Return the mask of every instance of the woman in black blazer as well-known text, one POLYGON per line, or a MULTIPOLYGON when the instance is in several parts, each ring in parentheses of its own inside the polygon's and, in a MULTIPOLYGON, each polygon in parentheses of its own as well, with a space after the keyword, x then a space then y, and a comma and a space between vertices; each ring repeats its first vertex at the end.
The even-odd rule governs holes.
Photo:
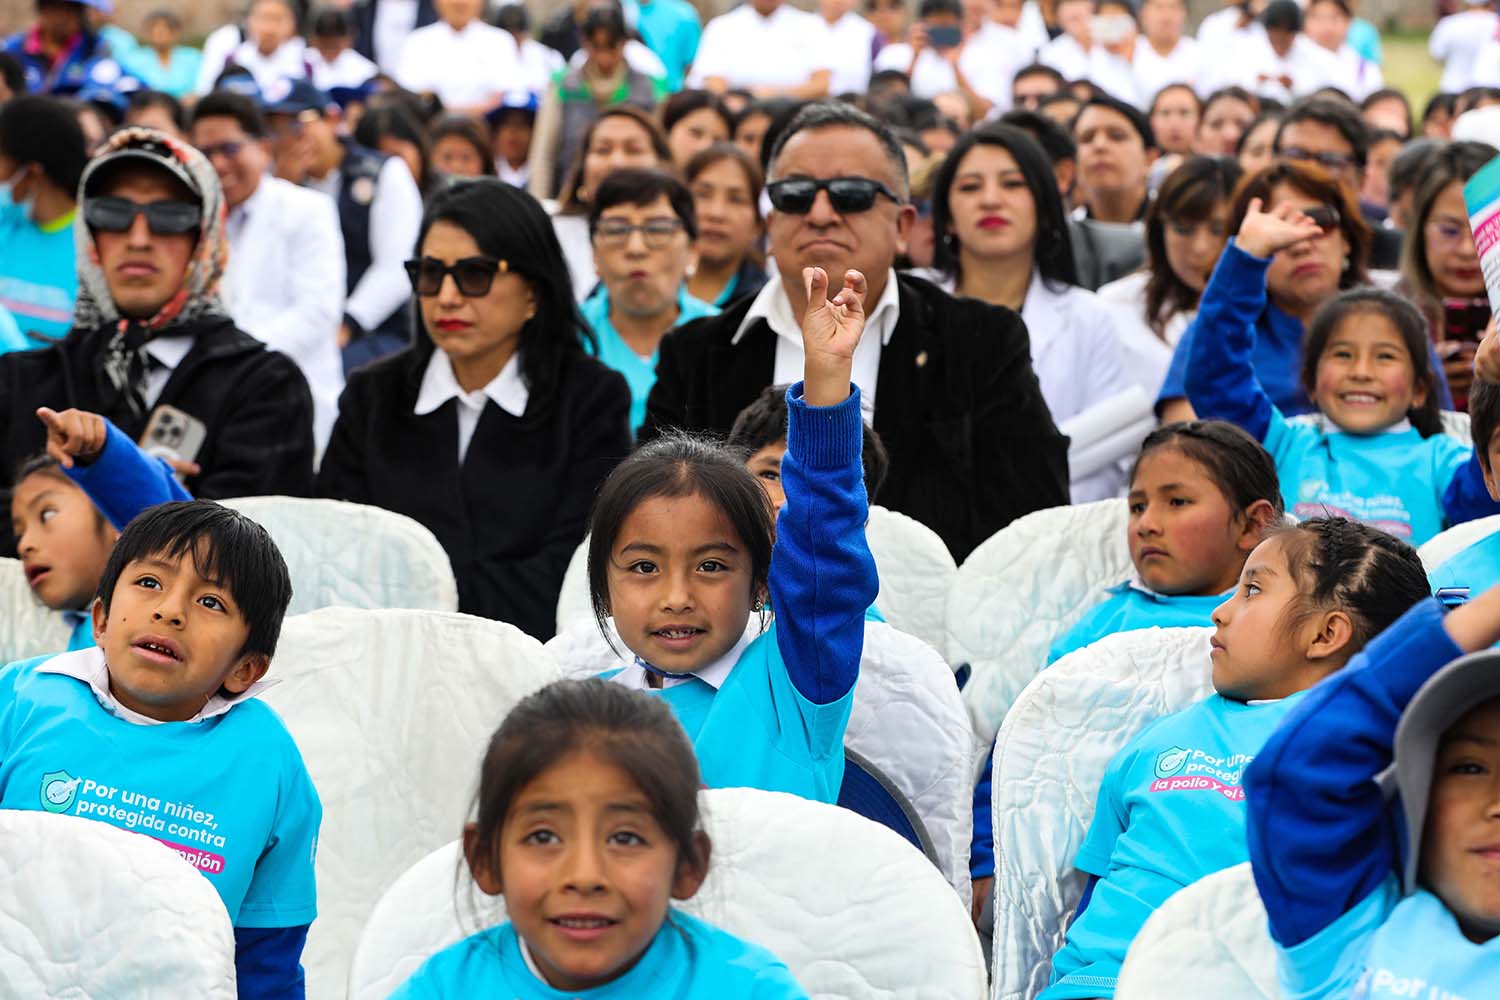
POLYGON ((375 505, 410 516, 434 532, 453 564, 462 611, 509 622, 542 640, 553 635, 555 606, 569 559, 585 535, 587 517, 597 486, 630 448, 629 390, 622 376, 585 354, 580 338, 593 337, 577 310, 567 268, 549 219, 533 197, 493 178, 457 183, 436 195, 425 210, 416 258, 407 264, 419 306, 419 334, 411 347, 353 372, 340 400, 340 412, 318 476, 318 495, 375 505))

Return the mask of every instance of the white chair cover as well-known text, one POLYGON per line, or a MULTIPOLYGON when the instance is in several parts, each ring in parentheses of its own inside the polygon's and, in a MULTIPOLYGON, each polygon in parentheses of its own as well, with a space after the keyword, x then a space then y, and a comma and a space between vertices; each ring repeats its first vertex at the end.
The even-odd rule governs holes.
POLYGON ((287 619, 270 676, 281 680, 262 697, 286 720, 318 790, 324 810, 317 860, 319 914, 311 929, 304 957, 309 997, 337 997, 343 989, 356 938, 378 896, 400 872, 462 830, 487 741, 516 701, 559 677, 557 668, 538 642, 508 624, 456 614, 418 611, 331 608, 287 619))
POLYGON ((1471 422, 1469 414, 1465 412, 1443 410, 1440 414, 1443 432, 1466 443, 1472 443, 1471 422))
POLYGON ((70 631, 61 614, 48 608, 37 600, 25 578, 20 560, 0 557, 0 665, 45 654, 66 651, 70 636, 70 631))
POLYGON ((556 629, 559 634, 580 623, 587 622, 592 628, 593 612, 589 592, 587 573, 587 551, 590 537, 586 535, 571 558, 565 573, 557 604, 556 629))
POLYGON ((1438 534, 1419 547, 1418 554, 1426 571, 1431 574, 1445 562, 1481 539, 1500 530, 1500 515, 1492 515, 1456 525, 1438 534))
POLYGON ((36 811, 0 810, 0 911, 0 993, 13 998, 99 998, 236 1000, 235 943, 229 916, 211 883, 175 852, 155 839, 94 820, 36 811))
POLYGON ((1103 598, 1106 589, 1126 581, 1133 572, 1126 535, 1127 511, 1125 500, 1113 499, 1074 506, 1045 509, 1020 518, 980 545, 960 567, 950 594, 947 615, 947 652, 950 665, 970 664, 972 672, 963 693, 975 726, 975 735, 985 752, 1016 696, 1045 664, 1050 645, 1103 598))
MULTIPOLYGON (((738 788, 703 791, 704 825, 714 844, 710 875, 699 894, 682 908, 738 936, 763 945, 783 960, 810 995, 821 1000, 876 997, 885 1000, 980 1000, 986 991, 983 961, 968 912, 930 863, 896 834, 849 811, 785 794, 738 788)), ((462 861, 458 843, 451 843, 419 861, 392 885, 375 909, 361 937, 350 975, 350 1000, 382 1000, 429 956, 480 928, 505 920, 503 902, 480 896, 466 876, 456 894, 454 875, 462 861)))
POLYGON ((1207 628, 1150 628, 1111 635, 1064 657, 1036 677, 1019 696, 1000 729, 993 770, 993 815, 996 867, 993 950, 994 1000, 1030 1000, 1044 987, 1086 879, 1073 868, 1074 857, 1092 819, 1103 774, 1110 760, 1145 724, 1161 716, 1184 709, 1212 693, 1207 628))
POLYGON ((268 496, 231 499, 222 502, 262 524, 275 540, 289 567, 294 592, 289 614, 299 614, 325 607, 406 608, 452 612, 458 609, 457 587, 447 555, 431 532, 412 518, 376 507, 335 500, 268 496))

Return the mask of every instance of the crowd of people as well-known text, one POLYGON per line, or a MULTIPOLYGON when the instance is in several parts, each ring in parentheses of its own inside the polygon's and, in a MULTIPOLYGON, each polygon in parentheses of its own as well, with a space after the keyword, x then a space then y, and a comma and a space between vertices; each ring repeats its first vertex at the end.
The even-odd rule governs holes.
MULTIPOLYGON (((209 876, 234 923, 240 997, 301 997, 321 807, 291 734, 256 697, 272 664, 292 582, 268 533, 215 500, 251 495, 317 496, 393 510, 428 528, 452 563, 460 610, 551 639, 565 572, 583 544, 596 625, 623 655, 600 679, 549 686, 496 722, 463 846, 475 886, 505 899, 510 919, 430 958, 398 996, 803 997, 777 957, 672 907, 698 891, 712 859, 694 799, 700 787, 756 787, 837 803, 867 620, 880 618, 878 573, 864 531, 874 503, 924 524, 959 563, 1018 517, 1067 504, 1124 499, 1133 574, 1052 643, 1051 662, 1116 633, 1156 626, 1211 626, 1212 697, 1136 732, 1109 765, 1076 866, 1087 884, 1042 998, 1110 998, 1132 938, 1173 892, 1220 869, 1251 862, 1289 997, 1397 996, 1399 982, 1479 998, 1500 978, 1500 667, 1500 531, 1482 537, 1428 575, 1414 549, 1455 525, 1500 513, 1500 346, 1463 188, 1500 151, 1500 17, 1493 2, 1468 0, 1430 33, 1442 90, 1419 108, 1383 80, 1380 35, 1349 0, 1236 0, 1188 32, 1186 0, 820 0, 811 8, 751 0, 705 22, 688 0, 576 0, 534 27, 526 6, 470 0, 255 1, 194 47, 173 10, 117 24, 106 0, 37 0, 34 21, 0 46, 0 472, 25 581, 70 627, 69 649, 0 669, 0 808, 68 810, 35 791, 58 745, 87 754, 95 779, 218 808, 225 854, 209 876)), ((976 925, 993 919, 995 852, 989 763, 974 788, 971 870, 976 925)))

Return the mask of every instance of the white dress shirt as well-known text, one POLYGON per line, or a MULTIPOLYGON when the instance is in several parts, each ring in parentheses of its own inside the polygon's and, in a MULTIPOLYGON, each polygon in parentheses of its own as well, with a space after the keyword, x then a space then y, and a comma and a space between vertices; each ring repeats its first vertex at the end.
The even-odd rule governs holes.
POLYGON ((1458 94, 1472 86, 1480 85, 1491 86, 1500 83, 1500 79, 1479 79, 1475 74, 1479 53, 1500 34, 1500 16, 1487 7, 1472 6, 1467 9, 1443 18, 1434 27, 1429 38, 1429 52, 1434 59, 1445 65, 1438 90, 1445 93, 1458 94))
MULTIPOLYGON (((55 655, 37 668, 37 673, 49 673, 71 677, 87 684, 102 707, 111 714, 131 724, 152 726, 164 724, 164 720, 153 719, 122 705, 109 689, 108 669, 102 648, 93 647, 55 655)), ((203 708, 186 722, 199 722, 224 714, 237 705, 258 695, 278 683, 279 679, 263 678, 251 684, 244 692, 232 698, 226 698, 216 693, 209 698, 203 708)))
POLYGON ((1338 88, 1356 102, 1361 102, 1371 93, 1384 87, 1383 74, 1378 64, 1366 59, 1346 43, 1335 52, 1323 51, 1332 56, 1328 84, 1338 88))
POLYGON ((817 16, 784 3, 768 17, 762 17, 747 3, 709 21, 704 28, 688 80, 688 87, 702 87, 709 78, 722 77, 731 88, 753 89, 759 87, 793 88, 807 84, 814 72, 832 68, 826 24, 817 16))
MULTIPOLYGON (((803 379, 804 367, 801 322, 794 314, 780 276, 774 275, 758 294, 731 341, 736 345, 755 321, 764 319, 776 337, 773 384, 791 384, 803 379)), ((864 420, 873 426, 881 349, 890 341, 899 320, 899 292, 896 274, 894 270, 888 273, 885 287, 878 302, 867 315, 865 329, 852 359, 852 381, 861 391, 861 407, 864 420)))
POLYGON ((871 72, 873 45, 876 29, 868 20, 850 10, 831 25, 824 22, 828 37, 828 60, 831 64, 830 94, 835 96, 847 93, 863 94, 868 88, 871 72))
POLYGON ((222 72, 232 52, 245 38, 238 24, 231 22, 213 30, 205 39, 202 48, 202 57, 194 90, 198 95, 206 94, 214 88, 214 83, 222 72))
POLYGON ((1276 53, 1262 28, 1258 35, 1248 31, 1235 33, 1233 43, 1223 45, 1211 55, 1205 54, 1205 72, 1200 78, 1200 88, 1218 89, 1230 85, 1238 85, 1261 97, 1267 97, 1287 104, 1326 85, 1336 85, 1337 66, 1334 55, 1301 34, 1297 35, 1285 58, 1276 53), (1280 80, 1284 76, 1291 80, 1290 89, 1280 80))
MULTIPOLYGON (((1000 25, 987 25, 971 37, 959 57, 959 67, 973 90, 992 104, 991 114, 1003 113, 1012 107, 1012 86, 1015 73, 1031 60, 1020 35, 1000 25)), ((906 43, 893 43, 881 48, 873 67, 879 71, 894 69, 910 75, 911 89, 914 96, 930 99, 940 94, 958 91, 958 82, 952 66, 944 56, 932 48, 922 50, 913 66, 913 47, 906 43)))
POLYGON ((566 61, 560 53, 535 39, 528 38, 519 48, 519 62, 525 88, 538 96, 548 93, 553 76, 566 66, 566 61))
POLYGON ((1163 337, 1158 337, 1146 320, 1146 288, 1150 275, 1145 271, 1138 271, 1100 287, 1097 296, 1110 307, 1115 316, 1115 327, 1120 339, 1122 367, 1128 381, 1141 387, 1149 399, 1155 400, 1159 395, 1177 343, 1183 335, 1196 314, 1196 310, 1173 314, 1164 325, 1163 337))
POLYGON ((280 45, 270 56, 263 55, 253 41, 244 41, 231 52, 228 59, 251 74, 258 88, 263 92, 270 90, 275 84, 288 79, 303 79, 308 77, 307 45, 299 36, 280 45))
MULTIPOLYGON (((693 673, 692 677, 661 677, 661 686, 663 690, 696 680, 701 681, 718 691, 750 643, 762 633, 761 619, 753 614, 749 619, 745 631, 733 647, 720 657, 693 673)), ((634 656, 630 656, 622 664, 622 669, 608 679, 613 682, 634 690, 647 690, 651 688, 648 672, 637 663, 634 656)))
POLYGON ((526 88, 514 38, 507 32, 476 19, 458 31, 441 21, 411 32, 403 47, 396 78, 407 89, 420 93, 435 93, 451 110, 494 105, 506 91, 526 88))
POLYGON ((196 337, 188 335, 170 335, 159 337, 147 342, 144 350, 154 361, 144 378, 143 393, 147 408, 153 407, 163 391, 173 372, 196 342, 196 337))
POLYGON ((331 432, 345 378, 336 334, 343 318, 346 286, 344 249, 336 206, 326 195, 268 175, 263 177, 251 197, 231 211, 226 229, 230 250, 223 291, 225 303, 237 326, 274 350, 282 351, 295 361, 306 378, 313 397, 315 442, 321 450, 331 432))
POLYGON ((1183 36, 1171 52, 1164 56, 1157 52, 1143 35, 1136 42, 1132 63, 1138 91, 1147 109, 1160 91, 1168 85, 1182 83, 1196 87, 1200 65, 1200 47, 1196 39, 1183 36))
POLYGON ((374 0, 375 6, 372 33, 372 46, 376 62, 383 74, 394 76, 398 68, 405 41, 415 28, 418 11, 418 0, 374 0))
POLYGON ((307 47, 306 58, 312 72, 311 78, 314 85, 325 92, 337 87, 357 88, 379 73, 377 65, 350 47, 342 50, 332 62, 328 62, 316 48, 307 47))
POLYGON ((1074 81, 1088 78, 1090 67, 1089 51, 1070 35, 1061 34, 1042 47, 1037 56, 1037 61, 1054 69, 1068 81, 1074 81))
POLYGON ((448 354, 436 349, 426 367, 413 411, 418 416, 436 411, 450 399, 457 399, 458 461, 461 466, 487 402, 492 402, 510 415, 519 418, 524 415, 529 399, 529 392, 521 373, 521 354, 517 350, 495 378, 482 388, 471 392, 464 391, 458 382, 448 354))

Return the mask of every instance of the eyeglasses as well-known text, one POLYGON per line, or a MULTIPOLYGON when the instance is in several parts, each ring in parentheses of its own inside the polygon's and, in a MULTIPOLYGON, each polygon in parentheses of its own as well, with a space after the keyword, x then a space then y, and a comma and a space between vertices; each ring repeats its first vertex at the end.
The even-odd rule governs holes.
POLYGON ((773 206, 777 211, 793 214, 806 214, 811 210, 819 191, 827 191, 833 210, 841 214, 861 213, 871 209, 880 194, 901 205, 901 198, 883 183, 868 178, 856 177, 838 177, 829 179, 793 178, 774 182, 768 185, 766 191, 773 206))
POLYGON ((238 140, 230 140, 213 145, 199 146, 199 151, 205 158, 210 160, 219 155, 231 159, 235 157, 248 145, 248 141, 238 140))
POLYGON ((1428 242, 1437 245, 1452 245, 1460 243, 1470 230, 1468 225, 1444 219, 1429 219, 1427 225, 1428 242))
POLYGON ((684 229, 684 223, 678 218, 653 218, 641 224, 632 224, 623 219, 602 219, 595 226, 593 235, 601 246, 615 249, 623 247, 628 243, 632 234, 639 231, 647 248, 651 250, 667 249, 675 235, 684 229))
POLYGON ((430 297, 438 295, 446 277, 452 275, 459 293, 466 297, 480 297, 489 294, 497 274, 510 271, 508 262, 490 257, 481 256, 461 259, 449 266, 436 258, 423 257, 405 261, 404 266, 417 296, 430 297))
POLYGON ((156 235, 178 235, 196 232, 201 224, 201 206, 190 202, 161 200, 145 204, 119 197, 88 198, 84 204, 84 217, 87 224, 94 231, 121 233, 130 231, 138 215, 145 215, 149 230, 156 235))
POLYGON ((1335 207, 1328 205, 1323 205, 1302 209, 1303 214, 1313 221, 1325 235, 1330 233, 1339 228, 1341 219, 1340 213, 1335 207))
POLYGON ((1289 147, 1282 150, 1280 154, 1284 159, 1295 162, 1314 163, 1331 172, 1341 171, 1354 165, 1354 159, 1351 155, 1332 152, 1313 152, 1300 147, 1289 147))

